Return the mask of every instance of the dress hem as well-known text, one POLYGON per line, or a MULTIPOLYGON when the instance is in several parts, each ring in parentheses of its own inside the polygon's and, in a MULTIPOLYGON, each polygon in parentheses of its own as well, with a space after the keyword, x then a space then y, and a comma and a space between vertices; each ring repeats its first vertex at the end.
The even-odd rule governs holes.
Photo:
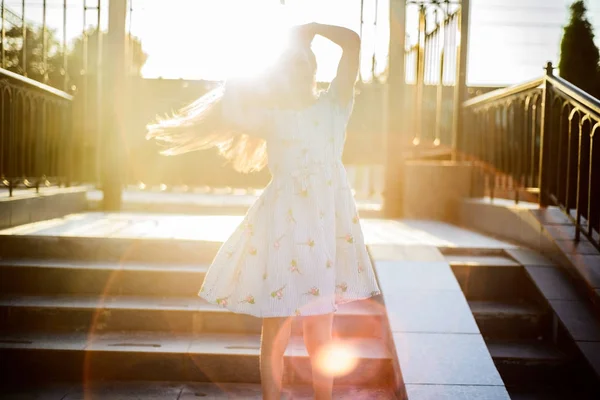
POLYGON ((297 313, 289 314, 272 314, 254 313, 246 311, 242 311, 233 305, 222 306, 222 304, 218 304, 216 298, 208 298, 203 296, 203 293, 198 293, 198 296, 213 305, 217 305, 221 308, 226 309, 234 313, 248 315, 259 318, 294 317, 299 317, 323 315, 334 313, 338 310, 338 305, 358 301, 365 300, 380 295, 381 291, 376 291, 366 294, 353 297, 343 298, 335 301, 333 309, 326 312, 318 312, 295 314, 297 313))

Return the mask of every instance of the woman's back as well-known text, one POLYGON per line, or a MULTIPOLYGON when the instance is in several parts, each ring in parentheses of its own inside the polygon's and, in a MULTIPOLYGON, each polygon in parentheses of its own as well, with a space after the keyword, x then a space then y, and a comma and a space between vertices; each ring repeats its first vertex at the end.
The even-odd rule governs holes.
POLYGON ((344 110, 331 101, 330 94, 325 92, 310 106, 301 110, 276 110, 271 112, 271 127, 266 137, 269 167, 274 177, 292 174, 302 170, 324 168, 340 164, 345 138, 345 131, 350 112, 351 104, 344 110))

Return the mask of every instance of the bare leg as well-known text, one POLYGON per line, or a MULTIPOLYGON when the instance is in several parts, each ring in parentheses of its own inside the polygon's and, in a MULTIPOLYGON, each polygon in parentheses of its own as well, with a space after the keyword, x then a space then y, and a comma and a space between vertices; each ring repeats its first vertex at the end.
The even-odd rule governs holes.
POLYGON ((291 332, 291 319, 287 318, 264 318, 262 326, 260 365, 261 383, 264 400, 280 400, 281 395, 284 359, 283 358, 285 350, 288 344, 291 332))
POLYGON ((318 364, 319 352, 332 341, 332 334, 333 314, 327 314, 321 315, 304 317, 303 325, 304 339, 311 361, 312 369, 314 391, 316 400, 332 400, 333 376, 323 374, 318 364))

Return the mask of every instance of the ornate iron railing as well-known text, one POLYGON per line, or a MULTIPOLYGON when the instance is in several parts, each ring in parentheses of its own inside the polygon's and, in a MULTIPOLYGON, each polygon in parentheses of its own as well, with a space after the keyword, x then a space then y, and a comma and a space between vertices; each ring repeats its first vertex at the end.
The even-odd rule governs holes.
POLYGON ((72 97, 63 92, 6 70, 0 69, 0 185, 8 189, 10 197, 16 187, 35 188, 39 190, 40 186, 59 185, 69 185, 73 176, 73 151, 75 147, 71 127, 71 109, 72 97))
POLYGON ((494 176, 489 187, 492 196, 499 191, 515 193, 515 200, 519 201, 519 193, 537 193, 537 200, 541 206, 559 206, 576 225, 576 240, 582 232, 596 247, 600 248, 600 146, 597 141, 600 130, 600 101, 552 73, 552 63, 547 64, 545 77, 516 86, 491 92, 468 101, 464 103, 464 129, 458 141, 458 151, 466 157, 479 161, 494 176))
POLYGON ((409 128, 413 133, 412 144, 427 144, 452 146, 453 133, 456 128, 455 109, 456 91, 461 89, 457 82, 461 17, 461 11, 456 2, 447 0, 441 1, 429 1, 413 0, 408 3, 418 7, 419 22, 416 43, 405 51, 405 66, 407 87, 405 103, 407 108, 407 114, 412 116, 409 128))

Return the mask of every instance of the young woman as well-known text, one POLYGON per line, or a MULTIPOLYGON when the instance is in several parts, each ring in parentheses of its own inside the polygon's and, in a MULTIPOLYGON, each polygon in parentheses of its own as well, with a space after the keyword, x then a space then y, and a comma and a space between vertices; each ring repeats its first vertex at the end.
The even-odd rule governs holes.
POLYGON ((319 353, 332 341, 332 320, 338 304, 378 295, 379 290, 365 245, 356 207, 341 159, 347 123, 351 113, 359 60, 360 39, 356 33, 341 27, 312 23, 294 27, 290 45, 264 80, 256 84, 240 81, 232 81, 201 98, 173 118, 149 126, 149 137, 168 143, 167 154, 178 154, 193 150, 215 147, 242 173, 268 166, 273 178, 232 236, 223 244, 207 273, 199 295, 206 300, 235 312, 249 314, 263 319, 260 357, 260 368, 264 399, 280 399, 284 352, 288 344, 292 318, 302 318, 304 340, 311 359, 315 399, 331 399, 333 377, 325 373, 317 361, 319 353), (316 59, 310 48, 314 35, 321 35, 339 45, 343 51, 336 76, 327 91, 316 93, 316 59))

